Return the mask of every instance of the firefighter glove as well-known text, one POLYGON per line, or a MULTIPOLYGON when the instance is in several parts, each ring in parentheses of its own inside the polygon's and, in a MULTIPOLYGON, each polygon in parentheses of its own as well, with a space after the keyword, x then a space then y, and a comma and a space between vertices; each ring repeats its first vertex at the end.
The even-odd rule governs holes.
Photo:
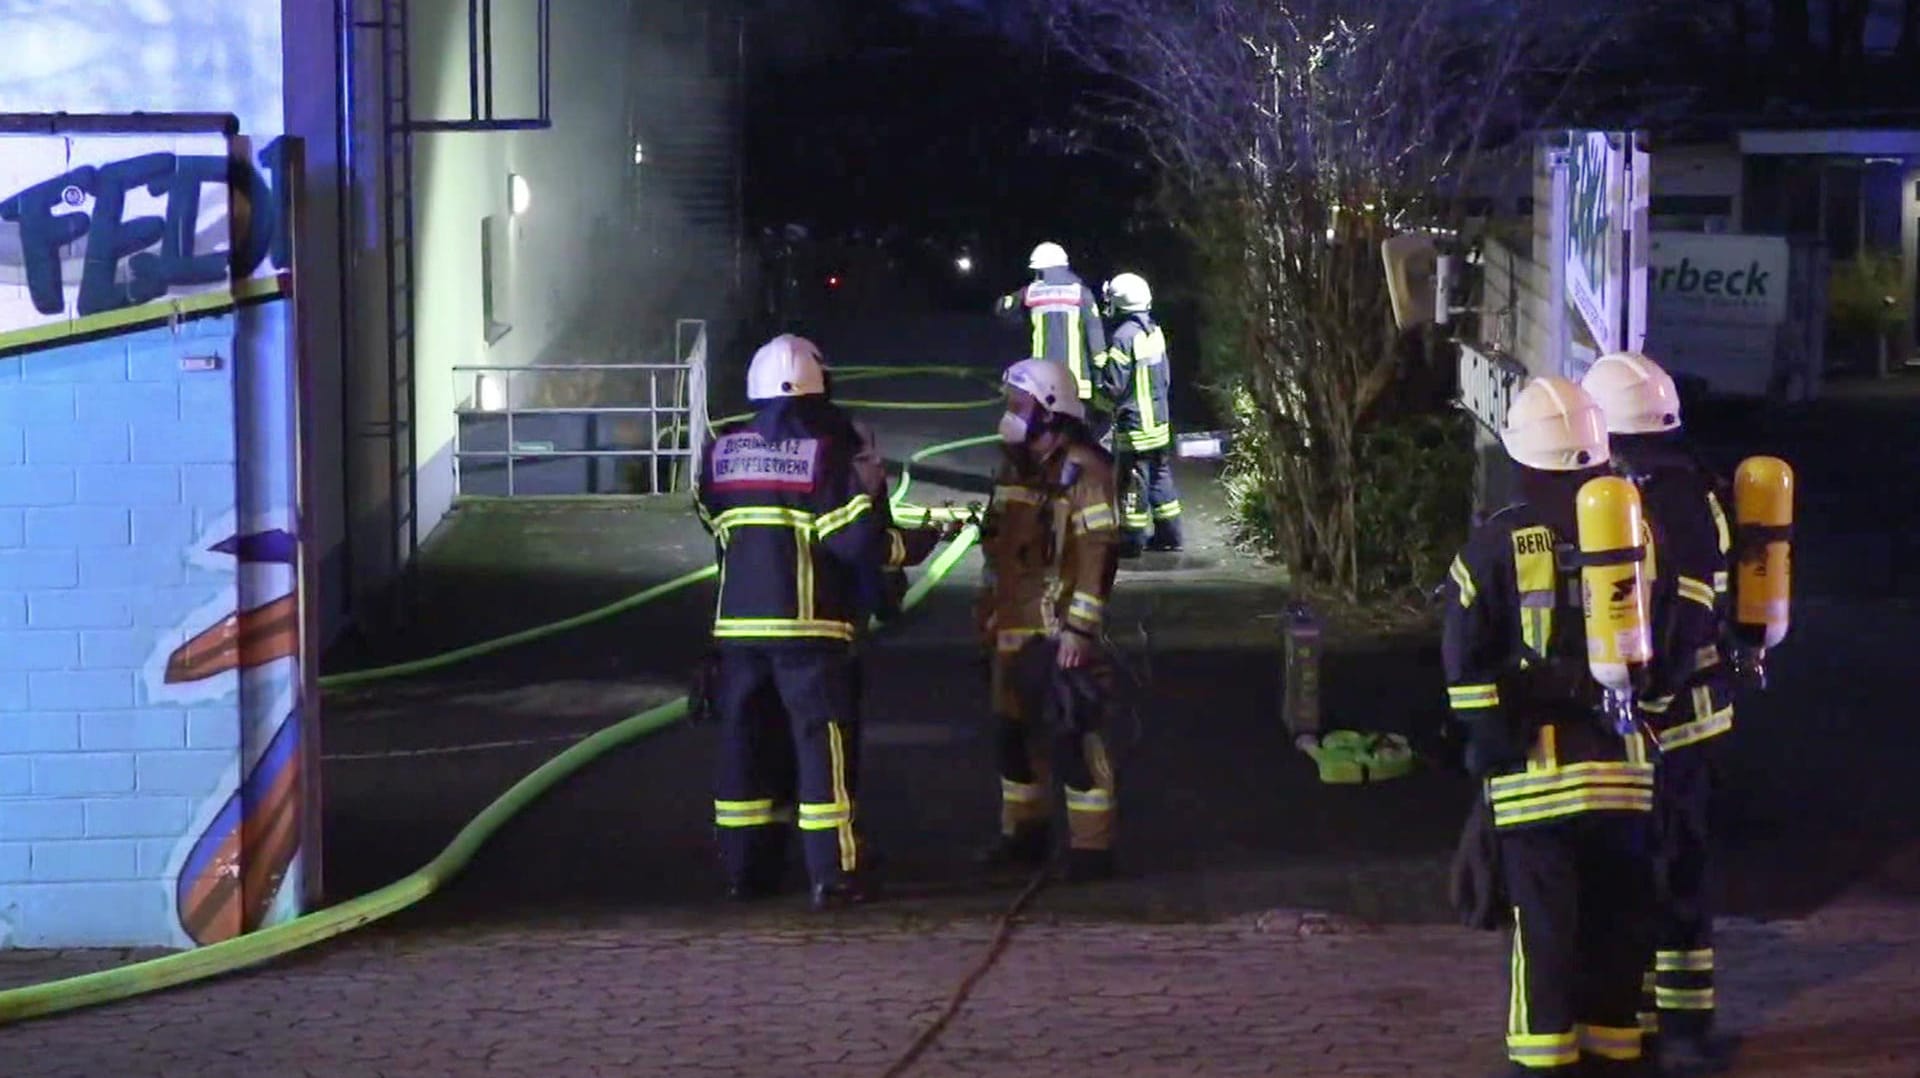
POLYGON ((1525 763, 1526 749, 1513 735, 1508 723, 1500 716, 1487 716, 1466 722, 1467 741, 1465 753, 1465 765, 1470 775, 1477 779, 1525 763))

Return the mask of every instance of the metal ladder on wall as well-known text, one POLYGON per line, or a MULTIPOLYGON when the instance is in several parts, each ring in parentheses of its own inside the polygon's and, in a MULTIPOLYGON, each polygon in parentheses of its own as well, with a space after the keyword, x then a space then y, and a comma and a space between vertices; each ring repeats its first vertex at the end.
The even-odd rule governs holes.
POLYGON ((380 115, 382 240, 385 287, 384 354, 385 416, 363 423, 359 433, 362 439, 383 441, 386 450, 388 511, 382 566, 393 569, 388 615, 392 629, 404 628, 410 617, 415 557, 419 548, 414 378, 415 342, 414 174, 408 0, 370 0, 377 5, 378 19, 356 19, 355 28, 374 31, 378 38, 381 111, 380 115))

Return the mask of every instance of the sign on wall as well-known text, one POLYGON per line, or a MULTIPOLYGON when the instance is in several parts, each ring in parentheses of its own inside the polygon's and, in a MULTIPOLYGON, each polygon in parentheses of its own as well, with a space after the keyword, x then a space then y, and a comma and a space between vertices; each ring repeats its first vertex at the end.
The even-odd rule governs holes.
POLYGON ((1578 132, 1570 145, 1570 198, 1567 252, 1567 288, 1570 299, 1592 340, 1602 352, 1617 350, 1620 341, 1625 281, 1624 207, 1625 161, 1613 135, 1603 131, 1578 132))
POLYGON ((1526 368, 1517 362, 1488 351, 1484 351, 1462 342, 1459 349, 1457 374, 1459 386, 1458 404, 1492 434, 1498 434, 1505 425, 1509 405, 1527 378, 1526 368))
POLYGON ((1630 136, 1622 132, 1576 131, 1570 140, 1566 275, 1568 300, 1579 316, 1585 332, 1599 353, 1640 348, 1645 325, 1643 301, 1645 293, 1645 254, 1634 250, 1643 240, 1650 197, 1650 156, 1634 147, 1630 136))
POLYGON ((0 353, 105 331, 123 331, 279 292, 291 261, 284 220, 287 193, 285 139, 276 139, 254 153, 246 142, 209 134, 165 135, 123 134, 12 138, 0 158, 0 353), (238 148, 239 160, 231 160, 229 145, 238 148))
POLYGON ((1789 264, 1789 247, 1784 237, 1664 232, 1652 236, 1650 264, 1650 301, 1663 320, 1684 318, 1723 323, 1777 325, 1786 319, 1789 264))
POLYGON ((1779 327, 1787 320, 1790 252, 1783 237, 1662 232, 1652 235, 1650 266, 1650 322, 1647 347, 1671 371, 1701 378, 1716 393, 1747 396, 1765 395, 1773 381, 1778 353, 1779 327))

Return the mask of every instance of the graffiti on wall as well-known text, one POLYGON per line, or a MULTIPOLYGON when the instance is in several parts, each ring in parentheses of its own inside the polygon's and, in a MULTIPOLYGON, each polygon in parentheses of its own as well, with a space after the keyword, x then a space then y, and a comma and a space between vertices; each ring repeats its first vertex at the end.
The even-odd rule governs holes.
POLYGON ((197 944, 215 943, 298 914, 298 896, 282 885, 297 873, 302 805, 300 737, 301 661, 301 615, 297 571, 302 548, 295 526, 240 530, 233 516, 214 525, 217 541, 199 540, 187 555, 202 564, 223 562, 242 577, 237 604, 217 602, 188 614, 178 629, 185 642, 159 650, 147 670, 149 699, 183 703, 229 701, 238 693, 243 737, 242 779, 213 800, 209 817, 183 840, 172 884, 179 927, 197 944))
POLYGON ((155 596, 163 606, 141 678, 141 707, 190 709, 199 719, 238 727, 225 773, 206 789, 164 868, 153 868, 172 900, 166 938, 142 942, 210 944, 299 916, 308 901, 302 836, 309 785, 303 770, 303 725, 317 712, 306 679, 312 671, 302 624, 301 565, 305 554, 298 499, 298 431, 288 236, 299 161, 298 140, 134 134, 0 136, 0 357, 34 354, 203 316, 231 314, 232 332, 199 338, 223 368, 231 364, 232 405, 204 399, 194 422, 233 422, 232 498, 214 488, 195 506, 197 535, 181 557, 203 571, 188 588, 155 596))
POLYGON ((139 325, 138 309, 151 306, 154 320, 178 316, 183 298, 205 297, 187 312, 217 308, 230 296, 243 300, 274 292, 281 282, 276 274, 290 270, 289 205, 289 141, 278 137, 253 154, 230 156, 204 153, 205 135, 179 138, 201 144, 202 152, 180 153, 169 136, 78 136, 32 140, 38 149, 0 163, 0 350, 108 329, 121 332, 139 325))

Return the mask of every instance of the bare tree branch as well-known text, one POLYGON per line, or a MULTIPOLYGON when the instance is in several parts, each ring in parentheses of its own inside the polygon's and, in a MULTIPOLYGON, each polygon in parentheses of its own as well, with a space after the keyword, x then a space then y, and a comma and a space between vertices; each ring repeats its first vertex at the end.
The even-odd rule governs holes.
POLYGON ((1379 255, 1381 241, 1399 231, 1457 222, 1459 190, 1489 161, 1489 152, 1527 134, 1542 103, 1551 112, 1615 27, 1608 11, 1629 5, 1593 5, 1585 15, 1559 0, 1273 0, 1034 0, 1056 47, 1125 91, 1111 121, 1136 134, 1182 198, 1189 231, 1214 275, 1234 340, 1244 342, 1237 382, 1266 417, 1262 435, 1273 502, 1286 508, 1275 530, 1293 569, 1354 592, 1359 582, 1354 489, 1355 447, 1368 421, 1401 377, 1404 351, 1393 327, 1379 255))

